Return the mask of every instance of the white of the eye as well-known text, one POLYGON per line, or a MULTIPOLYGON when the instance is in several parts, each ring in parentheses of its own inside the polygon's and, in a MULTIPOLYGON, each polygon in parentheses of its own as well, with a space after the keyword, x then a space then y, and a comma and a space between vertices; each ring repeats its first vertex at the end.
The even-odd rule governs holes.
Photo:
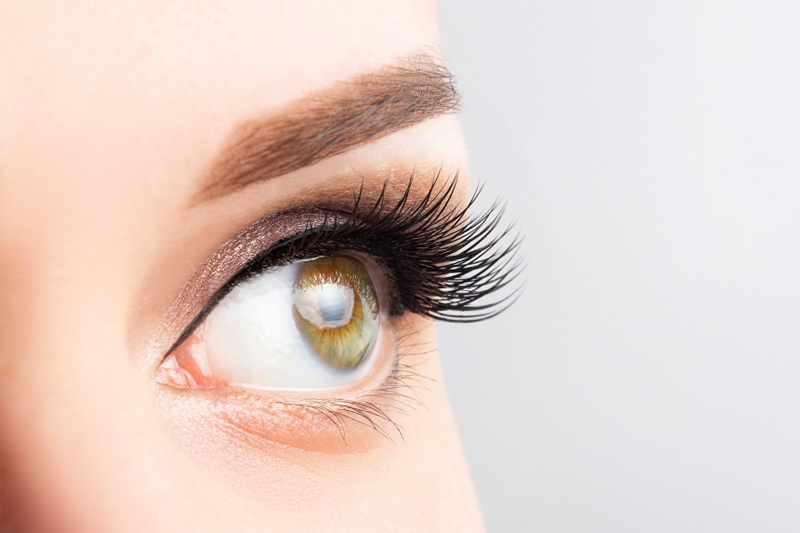
POLYGON ((337 328, 348 324, 352 317, 354 305, 354 291, 349 287, 334 283, 326 283, 301 290, 296 290, 294 297, 294 304, 299 314, 312 324, 321 329, 337 328))
MULTIPOLYGON (((356 381, 370 371, 372 358, 353 370, 335 369, 321 358, 298 329, 291 308, 296 305, 297 291, 293 290, 300 266, 295 263, 258 276, 234 288, 207 317, 203 328, 205 353, 212 375, 231 384, 245 387, 278 390, 322 390, 344 386, 356 381)), ((337 286, 335 291, 321 291, 326 315, 330 318, 351 319, 354 294, 348 287, 337 286), (348 305, 347 290, 351 299, 348 305)), ((319 309, 321 303, 315 302, 315 309, 319 309)), ((325 315, 318 311, 320 319, 325 315)))

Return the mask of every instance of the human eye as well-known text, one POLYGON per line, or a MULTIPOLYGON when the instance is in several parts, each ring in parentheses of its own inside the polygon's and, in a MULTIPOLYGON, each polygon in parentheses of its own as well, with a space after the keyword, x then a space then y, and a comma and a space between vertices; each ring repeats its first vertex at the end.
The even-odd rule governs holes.
POLYGON ((348 385, 364 377, 380 354, 386 353, 391 334, 387 329, 387 316, 381 317, 378 288, 384 282, 377 267, 364 256, 340 254, 301 260, 270 267, 238 283, 219 302, 192 334, 170 354, 160 367, 157 378, 160 383, 185 388, 200 388, 235 386, 251 389, 307 391, 333 389, 348 385))
MULTIPOLYGON (((347 418, 376 427, 372 417, 388 419, 385 408, 376 405, 421 378, 402 359, 415 349, 406 345, 408 317, 467 323, 492 317, 512 302, 520 265, 516 255, 520 240, 509 236, 509 230, 500 231, 502 210, 494 208, 483 214, 469 215, 476 197, 463 203, 456 200, 458 177, 430 180, 427 193, 413 195, 413 175, 403 193, 392 196, 385 187, 373 200, 366 199, 363 188, 355 193, 347 209, 330 205, 305 206, 265 217, 240 233, 231 249, 247 245, 248 236, 270 227, 291 228, 256 252, 217 290, 168 351, 155 373, 158 384, 179 389, 209 389, 256 394, 260 398, 301 409, 323 410, 329 418, 344 409, 347 418)), ((225 247, 216 256, 225 257, 225 247)))

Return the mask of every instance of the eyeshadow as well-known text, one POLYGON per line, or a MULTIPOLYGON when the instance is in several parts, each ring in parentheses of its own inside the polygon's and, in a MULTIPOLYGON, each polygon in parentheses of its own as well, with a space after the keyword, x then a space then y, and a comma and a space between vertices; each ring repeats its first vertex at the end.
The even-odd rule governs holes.
MULTIPOLYGON (((235 276, 240 270, 274 244, 284 239, 303 231, 310 226, 321 224, 332 213, 316 208, 299 208, 279 212, 263 217, 235 235, 210 256, 200 267, 183 288, 170 306, 160 329, 167 331, 179 331, 186 330, 203 315, 199 315, 209 304, 229 280, 235 276)), ((179 342, 180 338, 172 343, 179 342)))
MULTIPOLYGON (((174 347, 176 340, 188 328, 224 285, 252 260, 276 243, 299 233, 311 226, 319 225, 336 213, 340 213, 346 217, 352 210, 357 197, 362 196, 360 209, 364 209, 382 195, 389 204, 397 202, 405 195, 409 196, 411 203, 421 200, 431 190, 425 179, 408 180, 414 171, 401 166, 387 171, 360 176, 360 183, 345 189, 332 188, 325 194, 315 194, 305 206, 290 207, 264 216, 253 222, 227 240, 199 266, 169 305, 148 345, 148 353, 152 355, 159 354, 159 361, 170 347, 174 347), (404 174, 405 178, 397 179, 399 174, 404 174)), ((361 172, 357 172, 353 178, 358 179, 361 172)), ((159 363, 151 360, 150 365, 159 363)))

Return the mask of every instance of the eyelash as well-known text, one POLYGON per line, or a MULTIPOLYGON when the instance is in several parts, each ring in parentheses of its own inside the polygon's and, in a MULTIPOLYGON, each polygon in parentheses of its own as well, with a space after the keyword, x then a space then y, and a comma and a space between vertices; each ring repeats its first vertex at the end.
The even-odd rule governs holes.
POLYGON ((422 361, 412 364, 402 362, 406 357, 426 354, 430 351, 412 352, 414 346, 404 342, 405 338, 414 336, 420 330, 416 330, 397 340, 398 353, 391 371, 385 380, 375 389, 362 394, 353 399, 333 399, 329 398, 309 399, 293 401, 285 399, 273 400, 274 403, 313 412, 325 417, 336 429, 345 443, 347 422, 354 422, 371 428, 384 437, 391 440, 391 434, 382 427, 380 421, 387 422, 403 439, 403 428, 392 416, 392 414, 408 415, 408 410, 423 405, 420 390, 428 390, 427 384, 433 380, 423 375, 416 368, 422 361))
MULTIPOLYGON (((441 321, 469 323, 489 319, 512 305, 522 288, 515 284, 522 267, 518 255, 521 237, 509 237, 514 225, 498 231, 505 210, 495 202, 486 212, 476 216, 467 215, 483 189, 479 187, 464 206, 450 207, 459 182, 457 174, 440 187, 440 175, 436 175, 423 199, 412 204, 410 198, 414 177, 413 173, 401 198, 390 205, 385 183, 378 198, 365 208, 362 184, 348 214, 330 213, 322 221, 275 243, 248 263, 220 289, 174 344, 168 353, 180 345, 234 287, 255 276, 298 260, 338 254, 349 251, 367 255, 381 267, 389 288, 389 313, 396 317, 408 312, 441 321), (489 303, 478 303, 497 293, 504 293, 489 303)), ((406 413, 405 409, 422 404, 416 389, 425 387, 426 378, 411 365, 401 362, 413 347, 404 344, 404 338, 419 332, 414 332, 397 340, 398 352, 394 367, 382 385, 354 399, 306 399, 302 400, 272 399, 273 403, 302 408, 326 417, 345 438, 344 430, 348 420, 374 428, 388 438, 389 434, 378 423, 382 420, 392 425, 402 438, 402 429, 386 412, 406 413), (387 398, 393 399, 396 405, 384 403, 387 398)))
POLYGON ((449 208, 458 183, 457 175, 437 191, 439 176, 435 177, 426 196, 416 205, 410 205, 409 200, 413 179, 413 174, 402 197, 391 208, 387 205, 385 184, 379 197, 365 214, 360 214, 363 189, 355 199, 353 208, 342 223, 336 217, 330 225, 325 223, 277 244, 273 249, 285 249, 286 262, 350 250, 368 255, 382 266, 390 286, 390 311, 392 315, 401 315, 406 311, 442 321, 455 322, 474 322, 494 317, 509 305, 509 296, 480 306, 474 303, 505 288, 513 282, 521 267, 516 255, 521 240, 517 237, 505 248, 499 244, 511 232, 511 227, 495 236, 504 210, 496 205, 478 217, 468 219, 468 212, 480 193, 480 188, 463 208, 449 208))

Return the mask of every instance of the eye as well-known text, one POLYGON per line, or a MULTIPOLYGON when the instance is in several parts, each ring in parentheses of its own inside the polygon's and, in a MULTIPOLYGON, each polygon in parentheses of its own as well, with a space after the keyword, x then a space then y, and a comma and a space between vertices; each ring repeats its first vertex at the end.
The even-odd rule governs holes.
MULTIPOLYGON (((174 317, 184 317, 183 308, 201 297, 207 302, 168 351, 156 372, 156 382, 178 388, 238 388, 305 393, 288 400, 279 395, 263 399, 258 395, 244 395, 258 400, 261 407, 275 404, 322 416, 340 431, 345 420, 359 421, 380 431, 377 419, 390 421, 387 411, 403 412, 403 406, 419 400, 414 389, 424 378, 406 358, 426 353, 425 344, 414 339, 427 320, 474 322, 492 317, 512 303, 522 288, 515 280, 522 267, 518 257, 519 237, 498 228, 503 210, 496 205, 487 212, 471 217, 466 213, 477 197, 464 202, 455 202, 457 175, 441 184, 436 175, 424 194, 411 195, 413 175, 400 197, 395 190, 389 200, 387 184, 369 201, 359 188, 351 205, 303 206, 268 215, 246 227, 217 250, 193 276, 173 304, 174 317)), ((215 395, 213 401, 230 399, 236 405, 241 393, 215 395)))
POLYGON ((367 374, 383 348, 380 317, 378 292, 367 264, 355 257, 339 255, 295 262, 263 272, 236 285, 216 306, 190 336, 167 357, 158 369, 157 379, 160 383, 185 388, 203 388, 229 386, 275 390, 321 390, 343 387, 356 382, 367 374))

